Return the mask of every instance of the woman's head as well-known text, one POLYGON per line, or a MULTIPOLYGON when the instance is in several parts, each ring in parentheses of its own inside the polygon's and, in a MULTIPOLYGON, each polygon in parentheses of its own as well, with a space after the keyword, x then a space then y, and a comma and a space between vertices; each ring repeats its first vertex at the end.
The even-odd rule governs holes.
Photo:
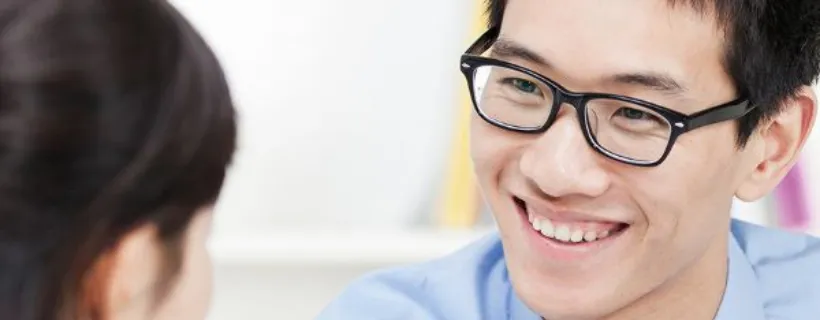
POLYGON ((144 318, 149 315, 179 319, 202 317, 210 290, 209 260, 204 245, 210 223, 210 209, 218 194, 235 146, 236 129, 231 98, 217 59, 195 30, 164 0, 10 0, 0 3, 0 312, 4 319, 20 320, 144 318))

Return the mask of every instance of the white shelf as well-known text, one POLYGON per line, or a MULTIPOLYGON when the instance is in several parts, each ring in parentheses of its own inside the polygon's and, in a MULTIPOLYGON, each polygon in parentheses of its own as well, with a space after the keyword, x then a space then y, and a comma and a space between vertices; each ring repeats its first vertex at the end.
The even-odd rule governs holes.
POLYGON ((307 229, 301 230, 281 230, 257 231, 240 234, 223 233, 213 235, 210 244, 210 249, 216 263, 224 265, 274 266, 281 265, 386 265, 422 262, 449 254, 490 233, 493 229, 467 230, 385 230, 380 229, 342 230, 307 229))

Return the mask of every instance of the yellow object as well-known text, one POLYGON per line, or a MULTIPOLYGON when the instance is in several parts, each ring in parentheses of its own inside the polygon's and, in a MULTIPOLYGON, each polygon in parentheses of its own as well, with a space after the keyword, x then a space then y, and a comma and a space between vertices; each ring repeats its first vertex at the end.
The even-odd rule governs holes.
MULTIPOLYGON (((477 221, 480 203, 471 161, 469 153, 469 129, 472 105, 466 86, 462 85, 460 92, 460 101, 456 116, 457 120, 453 135, 453 144, 450 151, 447 174, 442 202, 441 224, 447 227, 453 227, 460 228, 473 226, 477 221)), ((485 26, 482 1, 474 0, 474 10, 473 22, 468 43, 480 35, 485 26)))

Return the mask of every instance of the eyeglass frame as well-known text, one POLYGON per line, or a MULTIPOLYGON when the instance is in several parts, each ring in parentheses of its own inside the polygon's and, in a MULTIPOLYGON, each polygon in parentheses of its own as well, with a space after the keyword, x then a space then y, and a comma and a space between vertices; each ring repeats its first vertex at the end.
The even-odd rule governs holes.
POLYGON ((527 68, 502 60, 480 56, 484 52, 490 48, 500 34, 500 28, 496 26, 489 29, 476 40, 462 55, 460 61, 461 70, 466 79, 472 102, 476 113, 485 121, 497 127, 515 132, 531 134, 539 134, 547 131, 557 119, 558 112, 565 103, 574 107, 586 142, 596 151, 611 159, 624 163, 641 167, 651 167, 658 166, 666 160, 679 136, 685 133, 705 126, 727 121, 740 119, 757 107, 747 99, 741 97, 726 103, 711 107, 689 115, 641 99, 615 94, 587 92, 572 92, 551 79, 527 68), (598 143, 591 133, 587 116, 587 103, 595 99, 613 99, 645 107, 659 114, 670 124, 670 135, 663 153, 659 159, 652 161, 643 161, 634 159, 609 151, 598 143), (505 123, 487 116, 481 109, 475 95, 474 78, 477 69, 486 66, 494 66, 511 69, 528 75, 548 86, 551 90, 553 95, 553 101, 549 117, 541 127, 527 128, 505 123))

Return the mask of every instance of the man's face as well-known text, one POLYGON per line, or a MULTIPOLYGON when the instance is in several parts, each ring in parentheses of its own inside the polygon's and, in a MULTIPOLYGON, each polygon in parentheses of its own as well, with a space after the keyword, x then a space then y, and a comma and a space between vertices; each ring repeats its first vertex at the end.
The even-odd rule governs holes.
MULTIPOLYGON (((596 318, 613 312, 662 288, 707 260, 725 258, 730 206, 734 192, 753 166, 735 146, 736 126, 731 120, 688 132, 678 139, 667 159, 658 167, 636 167, 609 159, 587 146, 573 107, 564 106, 553 125, 543 134, 521 134, 497 128, 473 115, 471 151, 480 185, 494 213, 502 237, 511 279, 519 296, 538 313, 559 318, 569 316, 596 318), (573 239, 567 243, 536 232, 531 221, 549 220, 554 232, 573 239)), ((499 38, 539 55, 548 65, 537 64, 523 57, 507 56, 497 58, 526 67, 552 79, 571 91, 621 94, 653 102, 688 115, 738 98, 723 65, 723 35, 711 16, 699 14, 684 6, 670 8, 665 1, 509 0, 499 38), (641 81, 611 81, 620 74, 655 74, 672 79, 684 88, 678 95, 661 92, 641 81)))

